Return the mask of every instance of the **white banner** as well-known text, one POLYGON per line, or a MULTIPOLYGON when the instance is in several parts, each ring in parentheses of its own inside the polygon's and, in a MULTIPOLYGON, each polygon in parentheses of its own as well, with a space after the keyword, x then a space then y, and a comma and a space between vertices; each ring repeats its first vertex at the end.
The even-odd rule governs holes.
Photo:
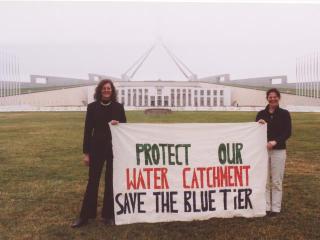
POLYGON ((267 139, 267 126, 256 123, 179 124, 129 124, 111 126, 114 157, 113 173, 115 218, 116 225, 144 222, 188 221, 208 219, 214 217, 255 217, 264 216, 266 208, 265 195, 268 156, 266 147, 267 139))

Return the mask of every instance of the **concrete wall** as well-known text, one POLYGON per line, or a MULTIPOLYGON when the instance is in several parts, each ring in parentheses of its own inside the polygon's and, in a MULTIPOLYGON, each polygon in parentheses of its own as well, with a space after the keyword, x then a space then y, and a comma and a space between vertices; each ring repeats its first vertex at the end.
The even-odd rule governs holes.
POLYGON ((282 85, 286 85, 287 83, 287 76, 283 75, 280 75, 276 76, 272 76, 262 77, 243 79, 237 79, 228 81, 228 83, 245 85, 250 86, 255 86, 268 87, 272 85, 272 80, 275 79, 280 79, 281 82, 279 83, 282 85))
POLYGON ((229 74, 225 74, 223 75, 219 75, 206 77, 204 78, 200 78, 199 81, 210 83, 222 84, 229 85, 237 85, 245 87, 260 87, 273 88, 271 87, 280 88, 293 88, 293 90, 296 86, 295 83, 288 83, 287 80, 287 76, 283 75, 273 76, 260 77, 243 79, 230 79, 230 75, 229 74), (280 83, 274 83, 272 82, 276 79, 280 79, 280 83), (228 77, 222 78, 216 77, 219 76, 223 77, 224 75, 228 77))
POLYGON ((221 75, 217 75, 209 76, 200 78, 199 77, 197 81, 203 82, 218 83, 228 81, 230 81, 230 74, 219 74, 221 75))
MULTIPOLYGON (((250 89, 243 88, 237 87, 230 87, 231 89, 231 105, 235 106, 238 102, 238 106, 264 106, 267 104, 266 97, 266 91, 250 89)), ((320 106, 320 99, 311 98, 307 97, 281 93, 281 105, 285 107, 290 105, 301 106, 320 106)))
POLYGON ((90 73, 87 75, 89 76, 89 80, 92 81, 97 82, 104 79, 109 79, 113 81, 123 81, 123 79, 115 77, 105 75, 90 73))
POLYGON ((37 88, 62 86, 82 85, 95 84, 96 82, 84 79, 69 78, 52 76, 38 75, 30 75, 30 82, 22 82, 21 85, 22 88, 37 88), (40 80, 40 82, 37 81, 40 80))
POLYGON ((65 89, 48 91, 32 93, 27 94, 23 94, 17 97, 11 96, 13 97, 7 97, 1 99, 0 105, 17 105, 24 104, 22 105, 43 106, 82 106, 86 105, 87 101, 87 91, 88 91, 86 86, 82 87, 78 87, 65 89))

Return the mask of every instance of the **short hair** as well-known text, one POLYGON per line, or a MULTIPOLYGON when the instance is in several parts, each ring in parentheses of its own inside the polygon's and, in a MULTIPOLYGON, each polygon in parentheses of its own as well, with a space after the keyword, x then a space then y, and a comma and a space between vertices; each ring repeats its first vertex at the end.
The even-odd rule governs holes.
POLYGON ((269 89, 266 93, 266 97, 267 99, 270 94, 271 93, 275 93, 280 99, 281 97, 281 95, 278 89, 276 88, 273 88, 269 89))
POLYGON ((102 100, 102 96, 101 92, 104 85, 106 84, 110 84, 112 90, 111 101, 116 102, 117 100, 117 93, 114 85, 112 81, 113 80, 108 79, 104 79, 100 81, 95 89, 94 98, 96 101, 100 101, 102 100))

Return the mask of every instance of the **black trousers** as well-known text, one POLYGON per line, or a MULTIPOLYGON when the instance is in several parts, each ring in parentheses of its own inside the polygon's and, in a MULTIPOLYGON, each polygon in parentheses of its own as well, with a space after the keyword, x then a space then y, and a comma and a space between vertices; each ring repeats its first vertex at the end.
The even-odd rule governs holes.
POLYGON ((114 219, 114 213, 113 190, 113 157, 105 154, 97 154, 93 155, 90 155, 89 172, 89 177, 86 190, 84 197, 80 214, 80 218, 95 218, 97 214, 97 205, 98 191, 101 173, 105 162, 106 162, 105 181, 105 185, 103 203, 102 213, 102 217, 106 219, 114 219))

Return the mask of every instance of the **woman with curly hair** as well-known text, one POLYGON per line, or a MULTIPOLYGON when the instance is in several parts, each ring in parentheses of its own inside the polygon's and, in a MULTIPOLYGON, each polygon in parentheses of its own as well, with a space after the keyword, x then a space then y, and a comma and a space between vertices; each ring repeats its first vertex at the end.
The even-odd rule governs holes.
POLYGON ((95 218, 97 214, 97 205, 98 189, 100 178, 104 163, 106 161, 105 186, 102 213, 102 217, 107 225, 114 225, 113 183, 113 158, 111 132, 109 126, 109 122, 114 125, 127 122, 123 105, 117 102, 116 90, 111 80, 106 79, 100 81, 95 90, 94 99, 96 100, 88 105, 85 122, 83 146, 84 162, 85 165, 89 166, 89 177, 86 190, 83 201, 80 216, 72 225, 72 227, 80 227, 87 224, 89 219, 95 218))

